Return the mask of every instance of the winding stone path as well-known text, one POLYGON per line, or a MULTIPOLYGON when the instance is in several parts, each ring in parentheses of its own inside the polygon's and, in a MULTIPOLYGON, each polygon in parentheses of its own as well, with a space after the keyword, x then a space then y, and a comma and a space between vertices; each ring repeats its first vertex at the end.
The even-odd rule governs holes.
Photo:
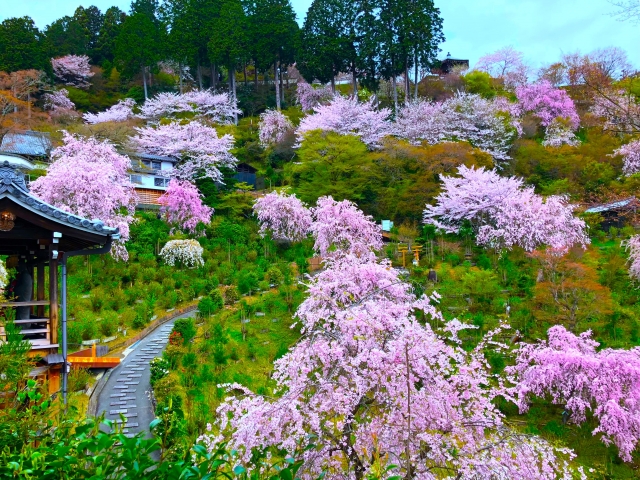
POLYGON ((97 407, 97 414, 105 413, 105 418, 119 422, 121 413, 126 419, 123 432, 131 436, 141 432, 149 432, 149 425, 155 417, 150 398, 150 369, 149 365, 152 359, 161 356, 173 327, 175 320, 195 316, 195 310, 161 325, 143 339, 127 348, 124 352, 125 356, 117 367, 111 373, 98 398, 97 407))

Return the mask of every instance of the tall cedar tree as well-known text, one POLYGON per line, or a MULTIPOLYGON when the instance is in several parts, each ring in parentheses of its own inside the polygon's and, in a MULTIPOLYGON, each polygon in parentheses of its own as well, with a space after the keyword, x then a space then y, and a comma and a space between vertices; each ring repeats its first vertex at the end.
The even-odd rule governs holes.
MULTIPOLYGON (((226 67, 229 73, 229 90, 233 99, 237 99, 236 92, 236 81, 235 77, 236 67, 246 59, 247 36, 246 31, 247 20, 240 0, 222 0, 220 7, 220 14, 212 23, 212 31, 216 33, 211 38, 209 42, 208 47, 210 58, 213 63, 219 65, 226 67)), ((237 123, 237 115, 235 119, 237 123)))
POLYGON ((125 76, 132 76, 140 72, 142 76, 145 98, 148 98, 148 91, 146 70, 160 59, 162 53, 161 48, 165 35, 164 27, 157 17, 157 2, 153 0, 134 0, 131 7, 131 15, 125 19, 116 42, 116 61, 125 76))
POLYGON ((35 69, 43 70, 48 68, 48 58, 45 53, 43 42, 43 36, 29 16, 17 18, 10 18, 3 21, 0 25, 0 71, 11 72, 20 70, 35 69))
POLYGON ((334 78, 338 73, 346 71, 353 71, 357 58, 357 54, 354 43, 354 24, 357 13, 353 2, 342 0, 314 0, 309 9, 301 33, 301 46, 298 56, 297 66, 303 76, 310 82, 316 79, 323 83, 331 82, 332 88, 335 92, 334 78))
MULTIPOLYGON (((295 13, 289 0, 255 0, 249 9, 249 20, 252 33, 251 38, 255 46, 255 58, 256 66, 263 70, 270 68, 277 74, 278 69, 283 69, 294 62, 297 46, 299 42, 299 30, 295 13)), ((276 106, 280 110, 281 98, 277 75, 274 75, 276 87, 276 106)))
POLYGON ((96 63, 101 64, 106 61, 113 62, 115 57, 116 41, 126 17, 125 13, 117 7, 110 7, 105 13, 103 22, 100 28, 96 44, 95 51, 92 57, 96 63))

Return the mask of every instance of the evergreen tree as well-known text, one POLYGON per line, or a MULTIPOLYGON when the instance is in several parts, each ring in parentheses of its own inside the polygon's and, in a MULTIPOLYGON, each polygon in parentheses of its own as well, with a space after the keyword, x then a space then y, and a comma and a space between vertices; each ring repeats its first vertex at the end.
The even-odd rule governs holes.
POLYGON ((110 7, 105 13, 103 22, 100 28, 96 42, 94 62, 101 64, 105 61, 113 62, 115 56, 116 40, 121 29, 122 25, 126 18, 126 14, 117 7, 110 7))
POLYGON ((17 70, 34 69, 44 70, 48 68, 48 57, 45 52, 43 36, 29 16, 7 19, 0 23, 0 71, 12 72, 17 70))
POLYGON ((249 18, 253 35, 252 40, 255 44, 255 62, 258 67, 264 69, 273 67, 276 87, 276 105, 280 110, 281 99, 279 70, 293 63, 299 40, 299 29, 293 9, 289 0, 256 0, 251 7, 252 13, 249 18))
POLYGON ((233 99, 236 100, 236 87, 235 74, 237 65, 241 62, 246 59, 247 36, 245 32, 247 22, 240 0, 222 0, 220 11, 220 15, 212 22, 212 31, 216 33, 211 37, 208 46, 209 54, 212 61, 227 68, 229 73, 229 90, 233 99))
POLYGON ((87 8, 81 6, 76 9, 73 19, 79 26, 86 41, 85 46, 85 53, 91 57, 95 63, 98 59, 98 54, 96 50, 100 31, 104 22, 105 17, 96 6, 91 6, 87 8))
POLYGON ((46 28, 45 33, 49 56, 54 57, 58 57, 72 54, 75 55, 86 55, 89 41, 88 34, 76 18, 68 16, 64 16, 54 22, 46 28))
POLYGON ((304 77, 310 82, 316 79, 324 83, 330 82, 335 91, 334 76, 343 71, 352 70, 356 63, 356 52, 354 42, 353 29, 356 13, 353 3, 343 0, 314 0, 307 14, 301 33, 301 46, 297 63, 298 68, 304 77))
POLYGON ((147 76, 146 71, 148 67, 156 63, 160 58, 160 47, 162 40, 162 34, 159 23, 155 17, 151 17, 141 11, 128 16, 123 23, 116 41, 115 61, 123 75, 131 77, 137 73, 141 73, 144 87, 145 99, 148 98, 147 76))

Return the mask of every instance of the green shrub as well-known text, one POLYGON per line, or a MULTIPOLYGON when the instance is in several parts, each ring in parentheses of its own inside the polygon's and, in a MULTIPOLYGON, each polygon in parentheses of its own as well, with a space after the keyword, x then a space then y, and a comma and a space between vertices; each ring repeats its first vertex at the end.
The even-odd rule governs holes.
POLYGON ((196 329, 195 324, 193 318, 181 318, 176 320, 174 324, 173 331, 180 333, 183 339, 183 342, 185 345, 191 341, 196 335, 196 329))
POLYGON ((269 268, 266 274, 267 281, 271 284, 278 286, 283 282, 284 276, 281 270, 277 266, 273 266, 269 268))
POLYGON ((235 286, 226 286, 223 290, 223 296, 225 305, 231 305, 238 301, 240 297, 238 290, 235 286))

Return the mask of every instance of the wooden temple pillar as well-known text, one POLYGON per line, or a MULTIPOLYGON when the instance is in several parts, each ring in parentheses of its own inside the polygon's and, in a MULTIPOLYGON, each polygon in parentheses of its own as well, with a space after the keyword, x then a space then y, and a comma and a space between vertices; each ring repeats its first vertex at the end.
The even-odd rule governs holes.
MULTIPOLYGON (((35 290, 36 294, 36 300, 41 301, 45 300, 45 265, 43 262, 39 262, 36 267, 36 286, 35 290)), ((45 305, 38 305, 36 314, 38 318, 44 318, 45 312, 45 305)))
POLYGON ((49 309, 50 331, 50 341, 53 345, 58 343, 58 260, 53 258, 53 251, 50 255, 49 266, 49 309))

